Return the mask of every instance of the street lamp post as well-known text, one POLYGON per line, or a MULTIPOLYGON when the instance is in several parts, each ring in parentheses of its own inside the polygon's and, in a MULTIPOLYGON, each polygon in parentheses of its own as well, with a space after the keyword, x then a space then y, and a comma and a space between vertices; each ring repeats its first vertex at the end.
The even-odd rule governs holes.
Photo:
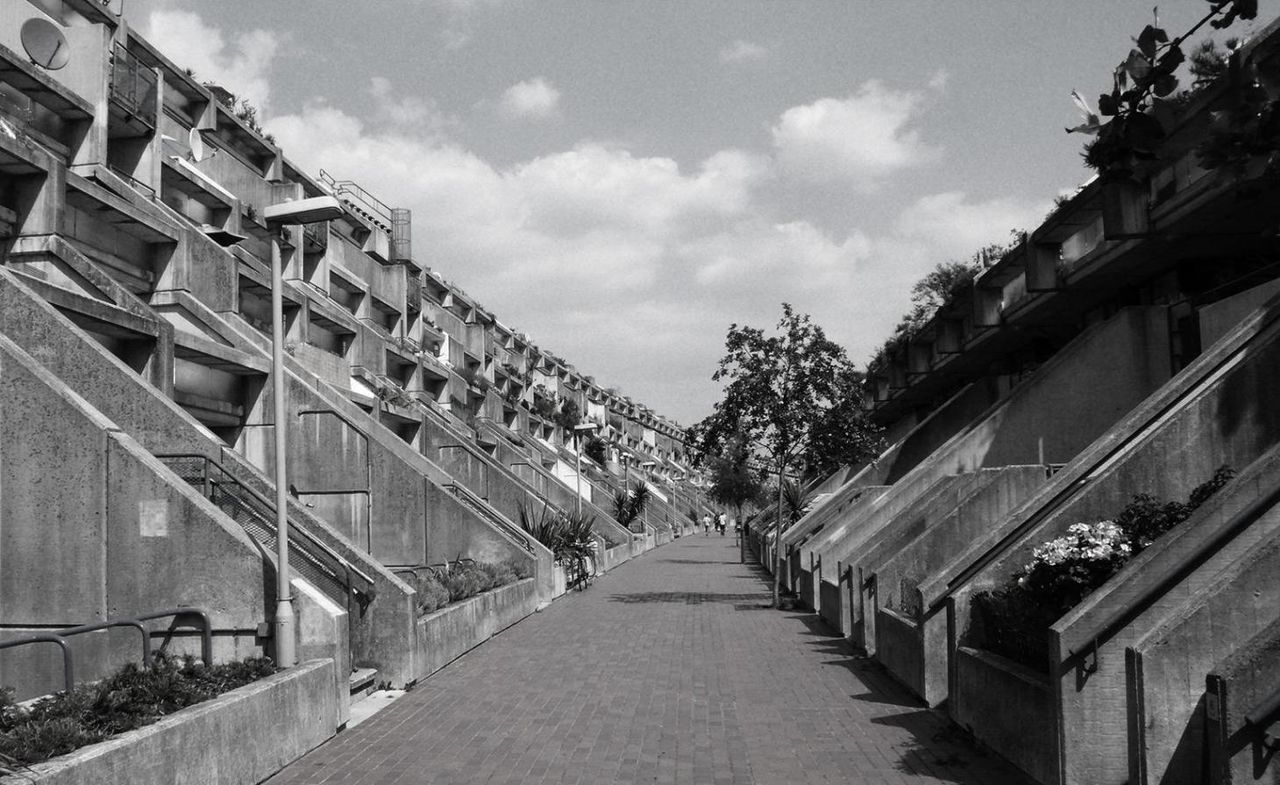
POLYGON ((581 459, 582 445, 580 440, 584 434, 589 434, 601 428, 598 423, 583 423, 573 427, 576 461, 576 482, 577 486, 576 503, 576 510, 579 517, 581 517, 581 506, 582 502, 581 485, 581 459))
POLYGON ((262 214, 271 232, 272 379, 274 418, 277 562, 277 602, 274 618, 277 666, 290 667, 296 664, 296 629, 289 565, 287 498, 287 420, 283 353, 284 347, 283 276, 282 248, 279 232, 284 226, 322 222, 340 217, 344 211, 333 196, 321 196, 267 206, 262 214))
MULTIPOLYGON (((647 461, 640 464, 640 468, 647 473, 656 463, 652 461, 647 461)), ((647 526, 649 523, 649 507, 652 505, 646 505, 643 512, 644 516, 643 524, 647 526)), ((647 482, 647 477, 642 474, 642 482, 647 482)))

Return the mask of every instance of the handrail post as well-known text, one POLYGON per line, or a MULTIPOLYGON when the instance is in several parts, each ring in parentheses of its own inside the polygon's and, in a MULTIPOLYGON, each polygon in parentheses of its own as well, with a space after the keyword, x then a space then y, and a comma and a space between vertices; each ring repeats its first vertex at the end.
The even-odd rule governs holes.
POLYGON ((63 636, 52 633, 40 633, 0 643, 0 649, 15 648, 22 645, 45 642, 57 644, 63 652, 64 691, 70 692, 75 683, 74 676, 73 654, 67 641, 63 636))

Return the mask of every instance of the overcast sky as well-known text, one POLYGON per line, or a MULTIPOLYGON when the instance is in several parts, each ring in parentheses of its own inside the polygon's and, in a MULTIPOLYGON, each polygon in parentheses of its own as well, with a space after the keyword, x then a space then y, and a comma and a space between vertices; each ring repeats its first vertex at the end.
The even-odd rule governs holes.
MULTIPOLYGON (((708 414, 720 391, 710 379, 731 322, 771 328, 785 301, 810 314, 863 365, 908 307, 910 285, 938 262, 969 257, 978 247, 1039 223, 1055 198, 1088 178, 1079 156, 1082 139, 1062 130, 1080 121, 1069 94, 1076 87, 1093 102, 1151 14, 1151 3, 1122 0, 938 0, 718 0, 126 0, 126 19, 178 63, 251 99, 289 158, 313 175, 322 167, 341 179, 356 180, 388 204, 413 209, 415 258, 464 288, 503 321, 596 378, 686 425, 708 414)), ((1208 5, 1200 0, 1163 4, 1161 21, 1175 34, 1186 30, 1208 5)), ((1277 11, 1264 0, 1260 16, 1267 22, 1277 11)))

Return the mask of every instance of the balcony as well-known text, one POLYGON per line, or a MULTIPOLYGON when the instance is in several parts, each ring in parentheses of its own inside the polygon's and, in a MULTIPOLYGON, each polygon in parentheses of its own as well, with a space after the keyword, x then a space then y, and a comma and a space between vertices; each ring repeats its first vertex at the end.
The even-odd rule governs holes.
POLYGON ((128 51, 124 46, 117 44, 112 51, 110 68, 111 136, 118 138, 146 136, 154 131, 156 118, 157 78, 155 71, 128 51))

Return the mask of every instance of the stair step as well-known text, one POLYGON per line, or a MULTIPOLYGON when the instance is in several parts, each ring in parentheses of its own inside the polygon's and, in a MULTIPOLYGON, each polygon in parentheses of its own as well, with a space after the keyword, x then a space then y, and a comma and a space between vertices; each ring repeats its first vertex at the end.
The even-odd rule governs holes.
POLYGON ((367 695, 375 690, 378 671, 372 668, 357 668, 349 675, 349 688, 350 694, 354 697, 362 697, 367 695))

